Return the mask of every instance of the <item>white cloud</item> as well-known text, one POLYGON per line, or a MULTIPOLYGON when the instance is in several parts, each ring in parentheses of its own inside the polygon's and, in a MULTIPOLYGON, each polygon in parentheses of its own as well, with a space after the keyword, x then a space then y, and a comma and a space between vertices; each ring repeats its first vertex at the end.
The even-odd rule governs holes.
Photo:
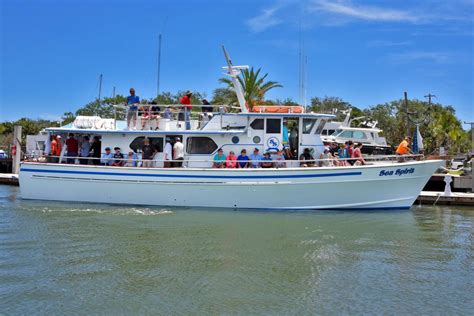
POLYGON ((257 32, 261 32, 269 28, 277 25, 283 22, 282 20, 276 16, 276 13, 280 8, 279 4, 275 6, 270 8, 263 9, 260 15, 254 17, 246 21, 246 23, 252 31, 257 32))
POLYGON ((393 54, 389 55, 389 59, 394 62, 399 63, 407 63, 412 62, 425 61, 432 62, 440 64, 444 64, 452 62, 458 59, 456 55, 452 53, 442 52, 417 51, 412 51, 410 52, 406 52, 393 54))
POLYGON ((38 116, 39 118, 40 119, 52 121, 62 121, 62 119, 60 115, 56 114, 47 113, 43 113, 38 116))
POLYGON ((407 46, 412 44, 412 42, 410 41, 401 41, 395 42, 397 41, 379 40, 372 40, 374 41, 369 41, 367 44, 368 47, 390 47, 407 46))
POLYGON ((425 19, 423 16, 417 15, 408 11, 372 6, 360 5, 356 5, 349 1, 333 0, 334 1, 322 0, 314 0, 308 9, 313 12, 320 12, 329 13, 338 16, 342 16, 351 18, 371 21, 402 22, 406 22, 417 23, 425 19))

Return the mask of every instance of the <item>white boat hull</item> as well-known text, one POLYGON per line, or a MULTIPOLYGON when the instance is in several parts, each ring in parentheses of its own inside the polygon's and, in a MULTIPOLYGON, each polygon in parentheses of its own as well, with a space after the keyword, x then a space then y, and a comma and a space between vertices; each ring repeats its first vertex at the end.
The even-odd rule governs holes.
POLYGON ((22 199, 31 199, 141 205, 259 209, 338 209, 409 208, 436 169, 441 165, 441 161, 422 161, 355 167, 304 168, 270 169, 204 169, 178 168, 174 169, 150 168, 128 168, 37 163, 22 163, 20 173, 20 185, 22 199))

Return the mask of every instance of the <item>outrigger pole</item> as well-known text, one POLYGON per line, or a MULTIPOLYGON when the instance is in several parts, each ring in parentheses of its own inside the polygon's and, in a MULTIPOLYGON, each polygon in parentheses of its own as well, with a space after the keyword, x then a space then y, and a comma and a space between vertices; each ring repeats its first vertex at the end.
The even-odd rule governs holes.
POLYGON ((240 73, 240 69, 247 69, 250 67, 246 66, 233 66, 229 55, 224 46, 222 45, 223 50, 227 64, 227 67, 223 67, 224 70, 228 70, 229 71, 225 74, 231 77, 238 100, 240 107, 242 113, 248 113, 248 108, 247 108, 245 99, 242 86, 237 78, 240 73))

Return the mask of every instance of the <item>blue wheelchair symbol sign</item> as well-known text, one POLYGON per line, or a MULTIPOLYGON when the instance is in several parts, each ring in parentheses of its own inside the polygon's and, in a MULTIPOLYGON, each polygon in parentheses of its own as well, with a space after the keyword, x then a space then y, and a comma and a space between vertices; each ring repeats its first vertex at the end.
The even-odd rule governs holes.
POLYGON ((272 137, 268 139, 267 142, 268 149, 278 149, 280 142, 277 137, 272 137))

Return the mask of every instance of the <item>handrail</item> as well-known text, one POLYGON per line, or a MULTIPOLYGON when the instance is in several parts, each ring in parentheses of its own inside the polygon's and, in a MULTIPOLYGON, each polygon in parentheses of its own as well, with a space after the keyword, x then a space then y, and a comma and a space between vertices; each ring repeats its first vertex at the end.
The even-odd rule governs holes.
MULTIPOLYGON (((390 161, 398 159, 402 157, 406 159, 410 158, 414 160, 421 160, 425 155, 418 154, 416 155, 389 155, 379 156, 382 158, 380 160, 378 156, 371 157, 369 156, 365 157, 341 158, 322 158, 306 159, 302 160, 298 159, 292 160, 293 159, 277 160, 273 159, 268 162, 297 162, 301 163, 308 162, 312 163, 317 162, 323 162, 330 161, 328 162, 341 161, 356 161, 362 158, 366 161, 377 161, 388 160, 390 161)), ((108 158, 99 157, 67 156, 44 155, 42 156, 32 157, 37 159, 42 158, 62 158, 63 160, 72 159, 97 160, 124 161, 143 161, 166 162, 208 162, 212 163, 217 162, 213 159, 195 159, 189 160, 190 155, 188 155, 178 160, 174 159, 170 160, 160 159, 151 159, 135 158, 131 159, 125 158, 116 158, 112 157, 108 158)), ((256 162, 261 163, 263 160, 245 160, 245 162, 253 163, 256 162)), ((220 163, 224 163, 227 161, 217 161, 220 163)), ((128 154, 121 153, 125 156, 128 154)), ((239 162, 239 159, 234 161, 239 162)))

